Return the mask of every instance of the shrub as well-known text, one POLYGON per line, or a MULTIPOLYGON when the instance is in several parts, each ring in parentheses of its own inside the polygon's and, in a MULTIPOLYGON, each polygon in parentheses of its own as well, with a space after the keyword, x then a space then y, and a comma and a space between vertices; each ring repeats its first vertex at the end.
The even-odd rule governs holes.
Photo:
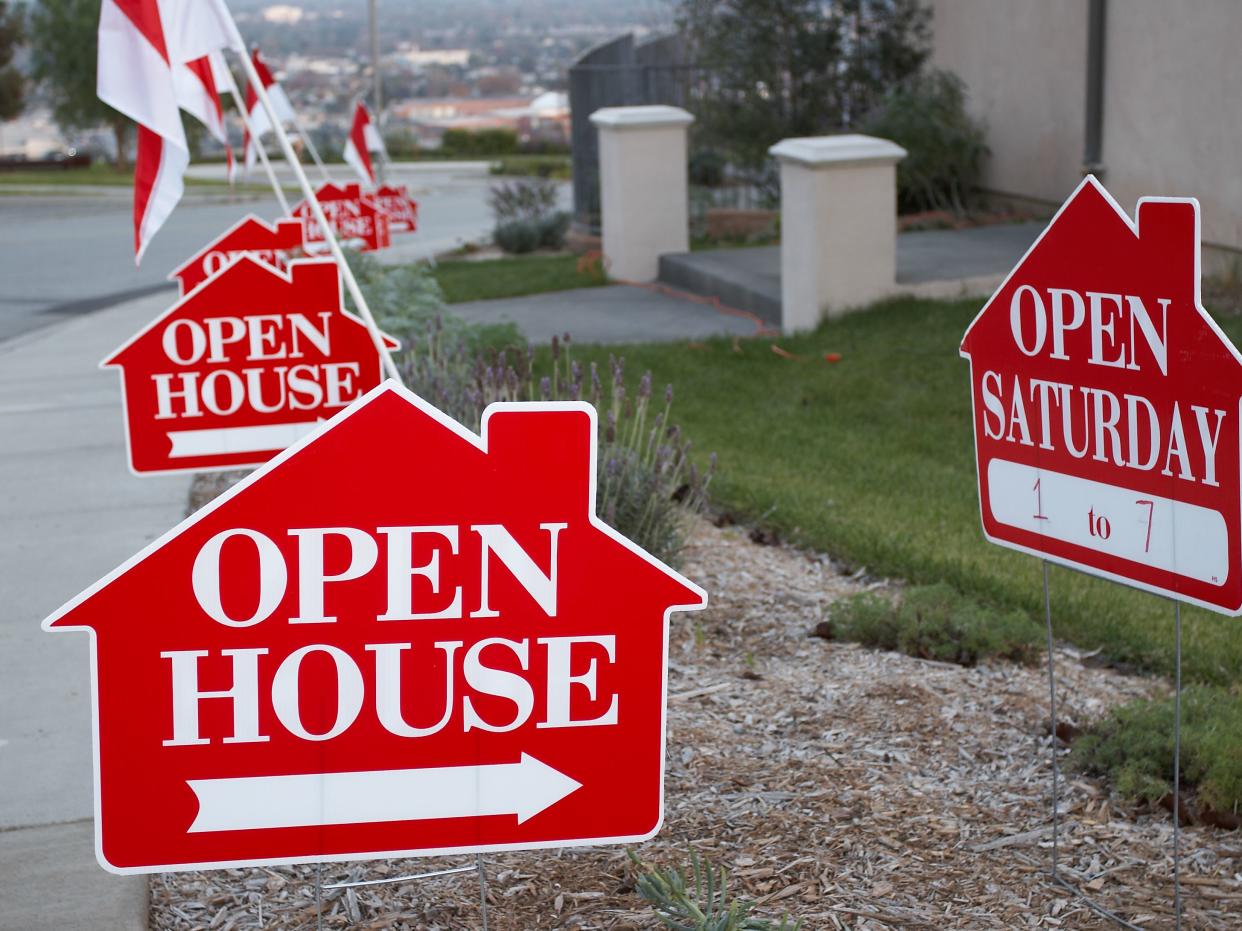
POLYGON ((531 252, 540 247, 543 235, 543 224, 539 219, 522 218, 508 221, 497 225, 493 232, 493 240, 505 252, 511 254, 522 254, 531 252))
POLYGON ((516 156, 503 156, 492 162, 489 170, 490 174, 498 176, 533 177, 567 180, 572 177, 572 168, 570 160, 567 156, 558 154, 546 155, 533 155, 521 154, 516 156))
POLYGON ((603 374, 595 362, 585 368, 571 358, 569 338, 553 340, 549 358, 540 360, 530 348, 470 346, 436 320, 398 361, 409 388, 465 425, 477 431, 485 406, 496 401, 587 400, 599 411, 599 433, 596 514, 659 559, 674 565, 684 544, 683 517, 702 508, 715 463, 703 474, 689 459, 691 444, 669 420, 672 398, 671 385, 665 389, 662 407, 652 412, 652 377, 645 372, 631 395, 627 387, 623 359, 610 359, 609 371, 603 374))
POLYGON ((565 211, 557 211, 543 217, 538 221, 539 233, 539 245, 544 248, 559 249, 564 246, 571 219, 570 214, 565 211))
POLYGON ((857 595, 840 603, 832 610, 829 626, 831 636, 873 648, 899 651, 915 657, 972 666, 985 657, 996 657, 1024 663, 1034 662, 1039 657, 1040 635, 1039 627, 1021 612, 999 612, 985 607, 942 584, 910 587, 897 602, 868 593, 857 595))
MULTIPOLYGON (((1138 701, 1119 707, 1091 726, 1075 741, 1069 760, 1071 768, 1109 779, 1119 794, 1133 800, 1158 802, 1172 791, 1174 710, 1172 697, 1138 701)), ((1194 685, 1185 689, 1182 698, 1182 728, 1181 769, 1183 786, 1197 792, 1201 810, 1208 820, 1227 820, 1228 816, 1236 817, 1242 807, 1242 694, 1219 687, 1194 685), (1211 817, 1210 812, 1226 815, 1225 819, 1211 817)))
POLYGON ((507 155, 516 153, 518 149, 517 134, 512 130, 496 128, 475 131, 458 129, 445 130, 441 140, 441 150, 445 155, 469 157, 507 155))
MULTIPOLYGON (((428 324, 443 314, 445 305, 444 295, 429 266, 423 263, 397 266, 383 266, 373 256, 346 249, 347 260, 380 328, 404 342, 423 332, 428 324)), ((356 314, 357 310, 347 290, 345 296, 346 308, 356 314)))
POLYGON ((524 178, 509 182, 504 182, 491 186, 488 197, 488 203, 497 224, 520 219, 536 219, 556 211, 559 193, 557 183, 543 178, 524 178))
POLYGON ((958 77, 946 71, 933 71, 910 81, 890 96, 875 116, 867 122, 864 131, 896 142, 909 152, 897 166, 898 198, 900 211, 950 210, 959 215, 964 213, 977 188, 984 158, 987 154, 984 127, 967 113, 965 106, 965 86, 958 77))
POLYGON ((702 149, 693 153, 688 159, 688 179, 690 184, 708 187, 716 187, 724 183, 726 160, 724 155, 718 151, 711 149, 702 149))
POLYGON ((507 253, 518 254, 532 251, 538 247, 557 248, 563 246, 570 219, 568 213, 556 210, 559 194, 558 186, 548 179, 530 178, 494 185, 489 194, 489 203, 496 221, 493 237, 497 245, 507 253))

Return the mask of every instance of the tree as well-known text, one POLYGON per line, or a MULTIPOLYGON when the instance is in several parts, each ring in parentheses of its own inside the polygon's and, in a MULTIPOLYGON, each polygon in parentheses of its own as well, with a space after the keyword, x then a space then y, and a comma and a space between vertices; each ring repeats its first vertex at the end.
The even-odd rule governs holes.
POLYGON ((767 149, 784 137, 825 134, 850 129, 865 120, 890 91, 918 72, 930 53, 930 12, 917 0, 680 0, 678 20, 697 70, 696 89, 700 138, 728 152, 736 162, 756 168, 764 162, 767 149))
POLYGON ((22 12, 20 8, 13 7, 4 0, 0 0, 0 120, 11 120, 21 113, 24 103, 24 88, 22 76, 12 62, 15 50, 23 41, 24 35, 22 12))
POLYGON ((104 124, 112 127, 117 147, 117 168, 127 168, 127 146, 132 125, 129 119, 101 101, 96 92, 97 31, 99 15, 99 0, 37 0, 32 9, 29 24, 32 77, 43 85, 50 97, 53 117, 63 131, 81 130, 104 124))

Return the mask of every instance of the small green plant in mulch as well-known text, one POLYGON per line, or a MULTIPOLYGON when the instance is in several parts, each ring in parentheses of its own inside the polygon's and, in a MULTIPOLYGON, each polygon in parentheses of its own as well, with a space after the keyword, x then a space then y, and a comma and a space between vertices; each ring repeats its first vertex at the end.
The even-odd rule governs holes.
POLYGON ((774 921, 753 917, 749 914, 754 904, 739 899, 729 900, 727 873, 725 869, 700 860, 696 852, 691 851, 691 865, 689 870, 649 868, 633 851, 626 851, 637 872, 636 887, 638 892, 652 907, 657 918, 668 928, 678 931, 798 931, 802 922, 793 923, 784 918, 774 921))
POLYGON ((872 648, 897 651, 921 658, 972 666, 988 656, 1023 663, 1031 663, 1038 659, 1042 643, 1040 629, 1029 617, 1018 611, 997 611, 965 596, 946 584, 910 587, 897 599, 866 593, 846 599, 834 607, 829 620, 816 629, 818 634, 834 639, 856 642, 872 648))
MULTIPOLYGON (((1134 801, 1153 803, 1163 802, 1172 790, 1174 747, 1174 704, 1172 696, 1135 702, 1119 707, 1091 726, 1074 742, 1069 765, 1078 771, 1107 778, 1121 796, 1134 801)), ((1242 690, 1208 686, 1190 686, 1182 692, 1181 757, 1181 783, 1196 798, 1188 813, 1208 823, 1226 827, 1242 827, 1242 746, 1242 690)))

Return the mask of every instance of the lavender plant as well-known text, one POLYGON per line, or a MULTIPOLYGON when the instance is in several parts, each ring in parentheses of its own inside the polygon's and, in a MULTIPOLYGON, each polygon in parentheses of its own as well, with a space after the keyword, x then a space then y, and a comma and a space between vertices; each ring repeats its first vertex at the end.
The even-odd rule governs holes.
POLYGON ((652 373, 644 373, 632 392, 627 385, 624 358, 610 357, 604 372, 594 360, 585 365, 572 358, 570 337, 554 338, 547 357, 528 347, 476 350, 436 319, 400 358, 399 365, 410 388, 465 425, 478 430, 484 408, 496 401, 586 400, 597 409, 599 430, 596 513, 605 521, 661 560, 674 564, 684 544, 684 517, 704 507, 707 489, 717 464, 714 453, 704 471, 690 459, 692 445, 670 419, 673 394, 671 385, 654 397, 652 373))

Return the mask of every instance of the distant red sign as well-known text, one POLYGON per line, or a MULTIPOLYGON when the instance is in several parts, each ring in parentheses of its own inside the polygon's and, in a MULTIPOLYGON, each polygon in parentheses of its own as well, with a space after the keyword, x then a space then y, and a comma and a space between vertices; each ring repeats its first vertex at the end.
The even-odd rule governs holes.
POLYGON ((1242 612, 1242 459, 1239 440, 1242 358, 1200 304, 1199 205, 1191 199, 1143 198, 1133 222, 1093 177, 1086 178, 966 331, 960 351, 970 361, 977 465, 983 529, 990 541, 1234 616, 1242 612))
POLYGON ((656 833, 662 821, 668 623, 671 612, 704 607, 704 592, 595 517, 595 410, 586 404, 497 404, 488 409, 480 438, 390 381, 234 487, 49 617, 45 630, 87 629, 93 637, 97 856, 103 866, 121 873, 640 841, 656 833))
POLYGON ((247 255, 279 269, 304 248, 304 219, 280 219, 273 226, 253 214, 248 214, 169 274, 169 279, 179 281, 181 296, 189 293, 193 288, 241 255, 247 255))
MULTIPOLYGON (((391 243, 388 215, 363 195, 358 184, 338 185, 326 182, 315 192, 325 215, 339 239, 356 245, 364 252, 387 248, 391 243)), ((309 206, 304 199, 291 209, 294 216, 305 220, 306 226, 305 240, 309 244, 324 242, 325 238, 313 216, 309 206)))
POLYGON ((330 259, 293 260, 285 273, 244 254, 180 300, 100 364, 122 368, 123 399, 130 465, 136 473, 221 469, 260 464, 316 428, 381 381, 381 359, 363 322, 342 310, 339 271, 330 259))
POLYGON ((417 229, 418 205, 408 194, 406 185, 392 186, 379 186, 374 192, 364 195, 388 216, 390 227, 393 231, 415 232, 417 229))

